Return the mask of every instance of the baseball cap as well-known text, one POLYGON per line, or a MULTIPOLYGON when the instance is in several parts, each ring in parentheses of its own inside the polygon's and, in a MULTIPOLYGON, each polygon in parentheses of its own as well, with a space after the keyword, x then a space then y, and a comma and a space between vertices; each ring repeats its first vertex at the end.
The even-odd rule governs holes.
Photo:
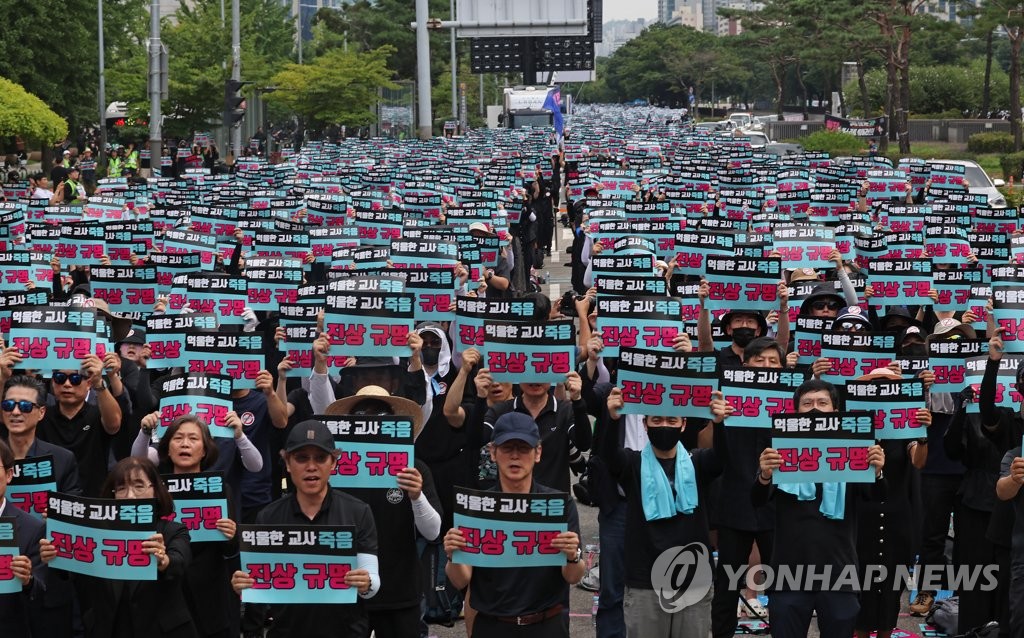
POLYGON ((120 343, 130 344, 145 345, 146 341, 146 335, 144 330, 132 327, 127 333, 120 343))
POLYGON ((536 447, 540 441, 539 428, 533 419, 527 415, 519 412, 509 412, 498 418, 494 424, 492 440, 492 444, 497 446, 511 440, 518 440, 526 442, 532 447, 536 447))
POLYGON ((318 448, 332 454, 335 449, 334 437, 325 423, 314 419, 310 419, 296 424, 288 435, 285 446, 285 451, 291 453, 300 448, 310 446, 318 448))
POLYGON ((70 155, 70 151, 68 150, 64 150, 63 153, 63 155, 70 155))
POLYGON ((490 236, 494 236, 494 232, 488 227, 488 225, 482 222, 474 222, 469 225, 468 231, 473 232, 478 232, 483 233, 490 236))
POLYGON ((797 268, 792 271, 789 282, 792 283, 803 281, 814 281, 818 280, 818 273, 812 268, 797 268))

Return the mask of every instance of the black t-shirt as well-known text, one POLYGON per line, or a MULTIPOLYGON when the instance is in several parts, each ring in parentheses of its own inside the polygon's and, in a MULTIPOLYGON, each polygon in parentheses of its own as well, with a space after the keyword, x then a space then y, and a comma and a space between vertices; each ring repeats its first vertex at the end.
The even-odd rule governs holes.
POLYGON ((728 459, 724 464, 712 517, 715 528, 722 527, 751 532, 774 529, 774 504, 770 502, 762 507, 754 507, 749 495, 759 469, 759 458, 761 453, 770 443, 770 428, 737 427, 725 426, 724 431, 728 459))
MULTIPOLYGON (((345 491, 369 505, 373 513, 378 535, 378 554, 381 589, 374 597, 365 602, 370 610, 387 610, 418 606, 421 594, 417 542, 418 535, 412 504, 407 493, 397 488, 384 489, 350 489, 345 491)), ((440 515, 441 508, 429 467, 419 459, 415 463, 423 478, 423 494, 440 515)))
POLYGON ((90 497, 110 497, 110 495, 101 495, 100 491, 108 473, 110 446, 113 436, 108 434, 103 427, 99 408, 86 402, 75 415, 68 419, 62 414, 58 405, 50 406, 37 428, 37 437, 42 440, 64 448, 72 452, 77 462, 83 496, 90 497))
MULTIPOLYGON (((520 616, 544 611, 565 602, 569 597, 568 584, 563 577, 561 567, 513 567, 495 568, 473 567, 470 585, 472 606, 480 613, 501 617, 520 616)), ((568 530, 580 534, 579 518, 574 500, 570 497, 567 501, 568 530)), ((535 480, 529 493, 556 493, 557 491, 539 484, 535 480)), ((501 491, 497 488, 489 491, 501 491)))
MULTIPOLYGON (((542 448, 541 460, 534 468, 535 480, 561 491, 568 492, 570 488, 569 467, 570 443, 582 452, 591 448, 592 432, 584 401, 559 401, 549 395, 547 404, 535 419, 540 433, 542 448)), ((484 418, 485 438, 488 442, 492 437, 493 425, 500 416, 508 412, 517 411, 529 415, 529 411, 523 404, 520 397, 490 406, 484 418)))
MULTIPOLYGON (((355 552, 378 555, 377 534, 372 512, 367 504, 350 495, 334 489, 329 489, 320 511, 312 521, 302 512, 293 493, 269 504, 257 515, 256 522, 260 524, 330 525, 349 525, 355 527, 355 552)), ((320 604, 272 605, 270 615, 274 620, 267 634, 268 638, 292 638, 296 636, 307 638, 335 638, 339 636, 363 636, 369 633, 365 604, 361 597, 357 597, 357 603, 353 605, 320 604)))
MULTIPOLYGON (((755 479, 751 494, 755 505, 764 504, 770 497, 776 501, 776 522, 771 565, 777 573, 775 588, 781 590, 778 583, 787 581, 777 578, 783 565, 793 574, 813 568, 817 574, 823 573, 826 566, 831 568, 830 577, 834 584, 845 567, 859 564, 856 549, 858 500, 883 501, 887 492, 887 480, 883 478, 873 483, 846 484, 845 511, 843 520, 828 519, 820 511, 822 493, 821 484, 817 485, 816 497, 812 500, 802 501, 770 484, 765 486, 755 479)), ((852 590, 853 583, 840 585, 842 591, 852 590)))

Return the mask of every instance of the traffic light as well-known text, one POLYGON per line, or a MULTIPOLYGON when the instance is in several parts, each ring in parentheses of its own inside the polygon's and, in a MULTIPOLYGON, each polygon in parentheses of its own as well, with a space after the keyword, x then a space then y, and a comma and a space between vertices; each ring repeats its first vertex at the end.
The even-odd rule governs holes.
POLYGON ((224 126, 231 127, 239 125, 245 114, 246 106, 246 99, 239 93, 243 86, 250 83, 237 80, 230 79, 225 82, 224 115, 224 126))

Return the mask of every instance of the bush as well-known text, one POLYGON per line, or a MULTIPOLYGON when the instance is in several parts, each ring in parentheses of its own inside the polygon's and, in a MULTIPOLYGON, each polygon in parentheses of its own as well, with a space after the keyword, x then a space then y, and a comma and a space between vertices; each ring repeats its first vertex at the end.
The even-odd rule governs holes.
POLYGON ((855 155, 866 151, 867 145, 864 140, 853 135, 839 131, 819 130, 801 139, 800 142, 807 151, 822 151, 827 152, 832 156, 855 155))
POLYGON ((976 153, 1012 153, 1014 148, 1014 138, 1010 133, 1002 132, 986 132, 984 133, 978 133, 970 136, 968 142, 967 150, 976 153))
POLYGON ((1003 177, 1008 180, 1011 176, 1019 181, 1022 177, 1022 169, 1024 169, 1024 152, 1018 152, 1005 154, 1000 157, 1000 163, 1003 173, 1003 177))

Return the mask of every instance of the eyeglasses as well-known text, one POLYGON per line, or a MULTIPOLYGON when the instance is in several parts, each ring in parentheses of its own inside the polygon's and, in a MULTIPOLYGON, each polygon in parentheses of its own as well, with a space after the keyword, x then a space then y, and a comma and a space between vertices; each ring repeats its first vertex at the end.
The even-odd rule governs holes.
POLYGON ((90 378, 90 374, 55 372, 52 377, 54 382, 59 385, 62 385, 69 381, 72 386, 79 386, 84 381, 90 378))
POLYGON ((811 306, 814 310, 818 310, 818 311, 827 309, 832 310, 837 310, 842 307, 840 303, 835 301, 820 300, 822 301, 816 301, 811 304, 811 306))
POLYGON ((25 400, 4 400, 0 402, 0 408, 5 412, 13 412, 16 408, 21 412, 26 414, 32 412, 37 407, 43 407, 31 401, 25 400))
POLYGON ((114 495, 118 497, 125 497, 131 494, 135 496, 148 495, 148 490, 152 490, 153 486, 151 483, 140 481, 135 481, 135 482, 117 487, 114 491, 114 495))
POLYGON ((318 451, 320 452, 308 453, 305 452, 293 454, 291 458, 298 464, 308 464, 311 460, 318 464, 323 464, 327 462, 331 455, 324 451, 318 451))

